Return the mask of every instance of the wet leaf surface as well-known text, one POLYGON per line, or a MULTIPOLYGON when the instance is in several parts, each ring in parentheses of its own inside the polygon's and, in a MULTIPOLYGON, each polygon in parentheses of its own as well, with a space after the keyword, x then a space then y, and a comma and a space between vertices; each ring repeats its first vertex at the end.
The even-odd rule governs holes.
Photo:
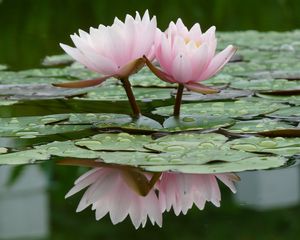
POLYGON ((132 118, 126 94, 119 80, 110 78, 96 88, 68 89, 53 87, 51 83, 60 83, 100 78, 99 74, 91 72, 80 64, 76 63, 66 55, 47 56, 39 68, 11 72, 6 65, 0 65, 0 164, 26 164, 66 158, 97 160, 110 164, 123 164, 141 168, 148 171, 173 171, 189 173, 210 173, 267 169, 282 166, 291 158, 300 154, 299 129, 300 113, 300 31, 264 33, 252 31, 218 33, 218 49, 220 50, 232 43, 238 47, 238 52, 220 73, 202 83, 220 89, 220 93, 206 95, 185 91, 179 119, 172 117, 174 98, 177 86, 160 80, 145 67, 129 79, 143 115, 139 118, 132 118))

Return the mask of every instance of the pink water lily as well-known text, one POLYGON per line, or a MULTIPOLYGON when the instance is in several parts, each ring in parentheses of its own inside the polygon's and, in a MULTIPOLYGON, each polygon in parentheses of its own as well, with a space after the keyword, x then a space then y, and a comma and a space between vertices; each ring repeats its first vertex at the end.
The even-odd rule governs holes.
POLYGON ((234 194, 236 191, 234 184, 239 178, 234 174, 230 173, 218 174, 194 174, 172 173, 163 173, 160 181, 158 184, 157 188, 159 192, 159 199, 162 211, 170 211, 171 208, 173 208, 175 214, 178 215, 181 213, 186 214, 189 209, 195 204, 200 210, 204 209, 205 203, 208 202, 212 202, 215 206, 219 207, 220 205, 221 195, 217 180, 218 179, 228 186, 234 194))
POLYGON ((79 30, 79 35, 75 34, 70 36, 76 48, 63 44, 59 44, 65 51, 69 55, 92 71, 100 73, 103 76, 97 79, 64 83, 52 84, 55 86, 61 87, 76 88, 88 87, 98 85, 110 77, 114 77, 121 80, 125 89, 135 116, 139 115, 140 111, 137 105, 128 80, 129 76, 135 73, 145 65, 144 55, 151 59, 154 57, 154 45, 157 33, 156 20, 155 16, 150 19, 148 11, 146 11, 142 19, 137 11, 135 18, 128 14, 123 22, 116 18, 111 26, 99 25, 98 29, 91 27, 89 33, 79 30))
POLYGON ((104 217, 108 213, 113 224, 116 224, 122 221, 129 215, 135 228, 144 227, 146 224, 148 217, 152 224, 156 224, 162 227, 162 213, 158 199, 153 189, 148 192, 146 196, 142 196, 133 191, 126 181, 126 177, 124 177, 124 171, 117 169, 104 167, 106 168, 95 168, 89 171, 76 180, 75 185, 68 193, 65 197, 69 197, 87 187, 88 187, 81 200, 77 209, 77 212, 81 211, 91 205, 92 205, 92 209, 96 211, 96 219, 98 220, 104 217))
POLYGON ((174 115, 179 115, 179 110, 183 88, 185 87, 190 90, 202 93, 216 93, 218 90, 210 88, 201 84, 202 81, 210 78, 219 72, 230 59, 237 49, 231 45, 227 46, 224 50, 217 54, 216 53, 216 49, 217 41, 215 35, 215 27, 212 27, 203 34, 199 25, 197 22, 189 31, 187 28, 179 18, 176 23, 171 22, 167 30, 161 34, 161 39, 156 46, 155 55, 161 69, 156 67, 145 57, 147 65, 151 69, 153 73, 166 82, 179 84, 178 93, 179 101, 176 102, 174 111, 174 115))
MULTIPOLYGON (((179 18, 176 23, 171 22, 168 28, 164 34, 161 34, 161 40, 156 49, 156 58, 160 65, 163 72, 154 72, 160 74, 160 77, 167 82, 182 84, 189 89, 193 90, 197 90, 196 86, 200 82, 209 78, 217 74, 230 59, 237 49, 231 45, 227 46, 224 50, 215 55, 217 42, 215 35, 215 27, 213 26, 204 33, 201 32, 200 24, 196 23, 189 31, 187 28, 179 18)), ((201 86, 199 86, 200 93, 202 90, 201 86)))
POLYGON ((107 76, 114 76, 118 78, 126 77, 136 70, 136 67, 134 63, 144 55, 150 56, 156 33, 156 16, 150 19, 148 11, 146 11, 142 19, 137 11, 135 18, 129 15, 127 15, 124 22, 123 22, 116 18, 111 26, 105 26, 101 24, 98 28, 92 28, 91 26, 89 33, 79 30, 79 35, 75 34, 71 35, 71 37, 76 47, 76 49, 61 43, 61 47, 71 56, 77 61, 81 63, 91 70, 107 76))

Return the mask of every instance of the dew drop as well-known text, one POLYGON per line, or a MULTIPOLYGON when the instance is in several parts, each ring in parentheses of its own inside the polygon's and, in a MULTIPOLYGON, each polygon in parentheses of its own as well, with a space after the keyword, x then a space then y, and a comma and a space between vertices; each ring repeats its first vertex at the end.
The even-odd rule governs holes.
POLYGON ((40 120, 42 123, 47 123, 59 121, 57 120, 59 119, 50 117, 48 118, 44 118, 40 120))
POLYGON ((174 163, 180 163, 183 161, 180 159, 176 158, 172 158, 168 161, 174 163))
POLYGON ((147 161, 154 162, 161 162, 165 161, 165 159, 157 156, 151 156, 147 158, 147 161))
POLYGON ((164 149, 167 151, 172 151, 170 152, 175 151, 182 151, 186 150, 185 147, 176 145, 172 145, 174 146, 169 146, 164 149))
POLYGON ((16 118, 12 118, 9 123, 12 124, 16 124, 20 122, 16 119, 16 118))
POLYGON ((257 149, 258 148, 254 145, 250 144, 236 144, 232 146, 236 149, 247 151, 256 151, 257 149))
POLYGON ((183 117, 182 120, 184 122, 193 122, 196 120, 192 117, 183 117))
POLYGON ((39 135, 39 132, 18 132, 17 131, 16 136, 26 136, 35 135, 39 135))
POLYGON ((209 148, 213 148, 216 146, 212 143, 208 142, 203 142, 205 143, 202 143, 198 146, 201 148, 207 148, 205 149, 209 148))
POLYGON ((259 145, 263 147, 270 148, 276 147, 277 145, 277 143, 273 141, 269 140, 266 140, 259 143, 259 145))
POLYGON ((2 154, 7 153, 8 149, 4 147, 0 147, 0 154, 2 154))
POLYGON ((38 136, 32 135, 23 135, 25 136, 20 136, 20 138, 27 139, 35 138, 38 136))
POLYGON ((133 142, 129 139, 125 138, 118 138, 118 141, 121 142, 128 142, 126 143, 133 142))
POLYGON ((97 116, 97 115, 93 113, 90 113, 86 114, 86 117, 91 118, 96 118, 97 116))
POLYGON ((51 151, 58 151, 60 149, 57 147, 49 147, 48 150, 51 151))

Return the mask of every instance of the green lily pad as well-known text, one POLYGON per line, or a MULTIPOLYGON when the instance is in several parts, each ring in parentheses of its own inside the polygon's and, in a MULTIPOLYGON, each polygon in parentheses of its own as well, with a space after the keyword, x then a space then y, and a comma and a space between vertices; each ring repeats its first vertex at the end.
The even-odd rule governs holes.
POLYGON ((258 80, 249 80, 251 81, 244 80, 236 81, 232 82, 230 86, 233 88, 249 90, 264 91, 285 90, 289 90, 300 89, 300 81, 290 81, 283 79, 262 79, 258 80))
POLYGON ((144 135, 131 135, 127 133, 120 133, 116 134, 99 134, 95 135, 90 138, 82 139, 75 141, 75 146, 85 147, 88 149, 95 151, 147 151, 143 146, 147 143, 151 141, 151 138, 148 134, 148 136, 144 135))
MULTIPOLYGON (((88 92, 85 96, 76 98, 77 99, 86 100, 90 100, 113 101, 128 101, 128 98, 124 89, 122 86, 110 85, 111 86, 106 86, 95 88, 94 88, 88 92)), ((170 99, 171 97, 170 93, 170 89, 160 88, 134 88, 133 90, 136 100, 146 102, 154 100, 159 100, 170 99)))
POLYGON ((286 163, 286 159, 281 157, 270 157, 262 156, 260 157, 254 157, 245 159, 241 161, 231 162, 223 162, 211 163, 200 165, 188 165, 180 166, 176 165, 158 166, 145 166, 147 167, 141 166, 141 167, 148 171, 159 172, 169 171, 186 173, 195 174, 212 174, 216 173, 237 172, 241 172, 251 170, 263 170, 267 169, 280 167, 286 163))
POLYGON ((176 87, 176 85, 168 83, 164 81, 163 81, 157 77, 146 67, 142 69, 137 73, 135 74, 130 77, 130 81, 132 85, 132 86, 137 87, 172 87, 172 88, 176 87))
POLYGON ((288 120, 293 121, 300 121, 300 106, 295 106, 297 107, 292 107, 281 109, 278 110, 272 113, 268 114, 268 116, 276 118, 288 120))
POLYGON ((200 134, 184 133, 174 135, 168 135, 157 139, 144 145, 145 148, 161 152, 173 152, 173 151, 177 152, 179 151, 184 152, 189 151, 192 149, 196 150, 203 149, 213 149, 222 145, 228 140, 224 135, 213 133, 200 134))
POLYGON ((47 66, 54 66, 64 64, 68 64, 74 62, 74 59, 68 55, 67 54, 64 54, 60 55, 46 56, 43 60, 42 65, 47 66))
POLYGON ((88 91, 85 89, 69 89, 53 87, 52 85, 48 84, 6 84, 4 85, 0 85, 0 96, 6 96, 6 98, 11 99, 45 99, 60 98, 76 96, 81 95, 86 93, 88 91))
POLYGON ((228 127, 228 131, 236 133, 254 133, 279 129, 286 129, 293 128, 294 126, 290 124, 276 120, 270 119, 265 118, 265 119, 246 121, 239 121, 229 128, 228 127))
POLYGON ((192 115, 181 115, 178 117, 170 117, 165 120, 163 124, 164 128, 168 130, 174 131, 191 130, 212 129, 217 129, 223 127, 229 126, 234 124, 235 122, 233 119, 226 117, 202 116, 192 115))
MULTIPOLYGON (((255 98, 247 100, 243 100, 224 102, 211 102, 197 103, 181 104, 181 110, 182 114, 187 115, 191 114, 195 115, 196 114, 203 115, 208 116, 206 115, 217 116, 223 116, 235 118, 236 117, 249 117, 267 114, 275 111, 279 109, 289 107, 283 104, 270 102, 270 101, 259 99, 253 99, 255 98)), ((164 107, 160 107, 152 112, 159 115, 166 116, 172 115, 173 106, 168 106, 164 107)))
POLYGON ((128 116, 120 116, 120 118, 105 120, 100 121, 95 124, 96 127, 100 129, 115 128, 119 128, 125 130, 149 131, 151 132, 163 129, 160 123, 150 118, 143 116, 140 117, 136 119, 128 116))
POLYGON ((69 114, 56 114, 58 115, 38 116, 27 117, 5 118, 0 118, 0 137, 9 137, 30 138, 34 138, 39 136, 55 134, 61 133, 81 131, 86 129, 91 128, 91 126, 85 125, 64 125, 52 124, 58 122, 65 120, 69 118, 69 114))
MULTIPOLYGON (((188 91, 190 92, 185 91, 183 94, 182 100, 185 102, 196 101, 212 101, 219 100, 217 101, 224 100, 232 100, 237 99, 243 97, 247 97, 252 95, 252 91, 241 90, 227 89, 223 89, 225 90, 221 90, 219 93, 213 94, 204 94, 188 91)), ((174 96, 176 93, 175 91, 174 96)))
MULTIPOLYGON (((276 161, 276 166, 280 166, 286 162, 281 158, 269 158, 245 151, 237 150, 233 150, 229 148, 225 149, 222 147, 227 138, 219 134, 181 134, 168 136, 155 140, 151 140, 146 137, 141 137, 131 138, 134 147, 125 151, 126 143, 116 144, 117 138, 124 135, 116 134, 113 138, 112 135, 102 135, 104 138, 108 136, 112 138, 102 141, 107 146, 102 147, 96 146, 87 139, 72 141, 58 142, 54 142, 44 145, 37 146, 33 149, 10 153, 5 153, 0 155, 0 164, 25 164, 51 160, 54 156, 62 158, 72 158, 83 161, 87 159, 102 161, 109 164, 118 164, 139 167, 149 171, 173 171, 189 173, 203 173, 218 172, 221 164, 222 168, 222 172, 229 172, 238 170, 265 169, 273 167, 276 161), (114 144, 119 147, 118 151, 112 151, 116 148, 112 145, 114 144), (145 149, 151 149, 157 152, 146 152, 145 149), (102 151, 95 151, 85 148, 98 149, 102 151), (255 164, 250 164, 251 158, 255 164), (103 151, 104 148, 110 151, 103 151), (145 150, 141 146, 143 143, 145 150), (76 144, 81 146, 80 148, 76 144)), ((102 137, 99 135, 92 140, 97 141, 102 137)), ((127 140, 129 135, 126 135, 127 140)))
POLYGON ((298 105, 296 106, 300 105, 300 95, 283 96, 279 95, 272 95, 261 93, 256 93, 256 94, 258 97, 274 101, 275 102, 290 103, 288 104, 298 105))
POLYGON ((232 141, 226 143, 224 147, 226 148, 229 147, 229 148, 239 150, 251 152, 272 153, 283 156, 291 156, 296 154, 300 154, 300 138, 288 138, 278 137, 274 138, 262 137, 248 137, 250 138, 246 138, 236 139, 232 141))
POLYGON ((120 124, 121 125, 132 122, 132 117, 128 116, 130 115, 120 114, 99 113, 92 113, 80 114, 70 113, 69 116, 68 120, 62 123, 63 124, 88 124, 101 123, 116 127, 120 124))

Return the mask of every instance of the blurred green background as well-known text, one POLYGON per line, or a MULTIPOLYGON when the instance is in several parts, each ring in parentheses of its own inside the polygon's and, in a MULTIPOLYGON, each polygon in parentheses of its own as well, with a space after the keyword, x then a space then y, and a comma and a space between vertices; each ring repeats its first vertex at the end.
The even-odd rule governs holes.
MULTIPOLYGON (((13 69, 25 69, 39 66, 42 59, 47 55, 63 53, 59 46, 60 42, 71 44, 69 35, 80 29, 87 30, 91 26, 96 26, 100 23, 105 24, 111 24, 115 15, 124 20, 125 13, 133 14, 137 10, 142 12, 146 9, 158 17, 158 24, 162 29, 166 28, 170 20, 175 20, 180 16, 188 26, 199 21, 203 29, 207 29, 210 25, 215 25, 219 31, 232 31, 252 29, 262 31, 285 31, 300 28, 300 7, 299 0, 210 0, 188 0, 184 1, 168 0, 119 1, 103 0, 2 0, 0 4, 0 62, 8 65, 13 69)), ((147 225, 146 229, 135 231, 129 220, 116 226, 112 225, 108 217, 98 222, 94 218, 94 214, 90 209, 78 214, 75 212, 81 193, 65 202, 64 197, 78 175, 78 169, 53 166, 47 166, 51 184, 49 190, 51 201, 51 239, 57 240, 70 239, 80 240, 85 239, 171 239, 235 239, 239 240, 264 239, 298 239, 300 235, 300 208, 296 207, 258 212, 233 203, 228 189, 222 189, 222 195, 223 199, 221 208, 212 207, 210 203, 204 211, 194 209, 185 216, 174 217, 174 213, 164 214, 164 227, 161 229, 147 225)))
POLYGON ((175 20, 180 16, 189 27, 196 22, 200 22, 203 29, 207 29, 210 25, 215 25, 219 31, 229 31, 253 29, 264 31, 274 30, 277 31, 283 31, 300 28, 300 7, 299 0, 247 0, 243 1, 239 0, 188 0, 184 1, 174 0, 150 0, 136 1, 130 0, 126 1, 100 0, 2 0, 0 7, 0 63, 5 63, 16 69, 22 69, 37 66, 45 55, 58 54, 62 52, 58 44, 59 42, 70 43, 69 35, 75 32, 80 28, 84 30, 88 30, 90 26, 96 26, 100 23, 108 25, 112 23, 114 16, 124 19, 125 13, 134 14, 136 10, 142 12, 149 8, 150 13, 158 17, 158 24, 162 29, 166 28, 170 20, 175 20))

